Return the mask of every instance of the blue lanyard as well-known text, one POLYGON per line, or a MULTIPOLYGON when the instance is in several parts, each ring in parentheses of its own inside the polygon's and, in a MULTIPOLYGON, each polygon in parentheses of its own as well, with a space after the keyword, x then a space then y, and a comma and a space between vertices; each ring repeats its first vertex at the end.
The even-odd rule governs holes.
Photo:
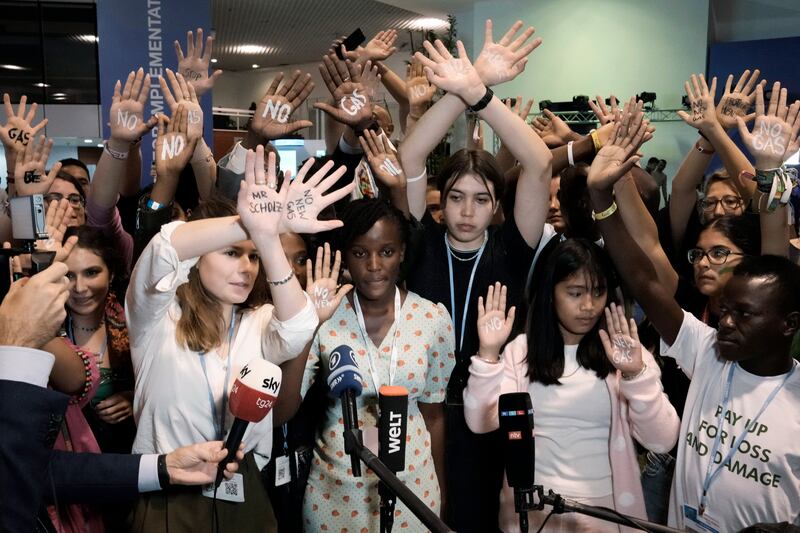
MULTIPOLYGON (((477 253, 471 273, 464 303, 460 331, 455 332, 457 336, 459 353, 463 347, 464 333, 466 325, 467 312, 469 304, 475 274, 488 240, 488 234, 485 234, 483 243, 477 253)), ((448 261, 451 308, 453 315, 454 324, 455 326, 456 314, 453 267, 452 260, 452 251, 445 232, 444 237, 448 261)))
POLYGON ((221 413, 218 415, 210 382, 207 373, 207 369, 205 359, 206 352, 200 352, 198 355, 200 362, 206 381, 209 401, 217 440, 223 440, 224 434, 228 397, 228 389, 231 371, 233 365, 232 354, 232 346, 236 317, 236 306, 233 306, 228 336, 228 351, 225 380, 224 382, 221 413))
POLYGON ((706 508, 708 492, 711 485, 716 479, 723 468, 735 454, 742 442, 750 432, 750 428, 754 427, 759 418, 795 371, 796 365, 786 374, 782 380, 766 399, 757 413, 752 419, 750 425, 746 424, 743 432, 737 437, 728 453, 715 470, 713 466, 715 457, 721 443, 722 432, 721 427, 729 403, 733 377, 737 364, 733 363, 730 367, 723 393, 723 401, 720 413, 717 419, 717 433, 709 457, 709 462, 703 484, 703 489, 699 509, 700 515, 704 514, 706 508))

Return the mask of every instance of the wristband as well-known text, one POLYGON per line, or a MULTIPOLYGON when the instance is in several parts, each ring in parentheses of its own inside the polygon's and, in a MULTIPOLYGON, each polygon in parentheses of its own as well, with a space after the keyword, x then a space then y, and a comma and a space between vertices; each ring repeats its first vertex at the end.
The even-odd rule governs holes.
POLYGON ((489 359, 484 357, 479 353, 475 355, 477 356, 476 357, 482 361, 486 362, 488 364, 497 364, 501 361, 500 360, 499 356, 496 360, 489 359))
POLYGON ((294 271, 292 270, 291 269, 289 273, 285 278, 278 280, 275 281, 267 279, 268 283, 273 286, 277 286, 285 284, 289 282, 294 276, 294 271))
POLYGON ((695 148, 698 152, 709 155, 716 153, 714 149, 709 150, 704 148, 700 145, 700 141, 698 140, 695 144, 695 148))
POLYGON ((596 213, 593 209, 592 214, 592 219, 595 221, 600 221, 605 219, 611 216, 617 211, 618 207, 614 200, 609 207, 600 213, 596 213))
POLYGON ((781 205, 785 205, 789 202, 792 190, 797 179, 797 173, 796 169, 788 169, 784 166, 771 169, 756 169, 755 177, 749 173, 743 171, 740 176, 747 177, 751 177, 756 181, 758 191, 768 196, 765 207, 767 212, 774 212, 781 205))
POLYGON ((706 135, 700 130, 698 128, 698 132, 700 136, 708 142, 710 143, 710 141, 706 135))
POLYGON ((467 107, 474 112, 478 112, 486 108, 491 101, 494 95, 494 94, 490 87, 486 87, 486 91, 483 97, 476 103, 473 105, 467 107))
POLYGON ((158 210, 165 206, 164 205, 149 198, 146 205, 148 209, 153 210, 158 210))
POLYGON ((109 147, 107 139, 104 143, 104 150, 113 158, 117 160, 126 160, 128 157, 128 151, 123 152, 115 150, 109 147))
POLYGON ((574 167, 575 165, 573 151, 573 142, 575 141, 569 141, 567 144, 567 148, 568 162, 570 167, 574 167))
POLYGON ((171 485, 170 478, 166 462, 166 454, 162 454, 158 456, 157 463, 157 470, 159 483, 162 490, 170 487, 171 485))
POLYGON ((643 366, 641 370, 636 374, 631 376, 626 376, 623 372, 622 375, 622 380, 626 381, 630 381, 635 379, 643 375, 647 369, 648 368, 645 362, 644 364, 643 362, 643 366))
POLYGON ((600 152, 598 151, 602 148, 602 144, 600 141, 596 131, 592 131, 590 135, 592 139, 594 147, 595 153, 600 152))

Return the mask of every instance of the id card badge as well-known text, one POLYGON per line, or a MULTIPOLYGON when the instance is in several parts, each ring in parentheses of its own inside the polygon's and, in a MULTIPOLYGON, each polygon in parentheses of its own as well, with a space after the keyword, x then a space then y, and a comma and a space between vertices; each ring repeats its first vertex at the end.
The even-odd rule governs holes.
MULTIPOLYGON (((219 500, 237 503, 241 503, 245 502, 243 475, 237 472, 230 480, 223 479, 216 491, 216 498, 219 500)), ((209 498, 214 498, 215 489, 213 484, 203 486, 202 495, 209 498)))
POLYGON ((683 504, 684 524, 687 529, 701 533, 719 533, 719 523, 711 517, 707 511, 701 516, 696 509, 686 504, 683 504))
POLYGON ((379 452, 379 443, 378 428, 375 426, 365 426, 363 433, 364 446, 368 448, 371 452, 377 456, 379 452))
POLYGON ((291 481, 291 470, 290 459, 288 455, 282 455, 275 458, 275 485, 276 487, 284 485, 291 481))
POLYGON ((377 198, 379 195, 379 191, 370 167, 366 159, 367 158, 362 158, 355 171, 355 176, 357 185, 351 194, 351 199, 353 200, 365 197, 370 198, 377 198))

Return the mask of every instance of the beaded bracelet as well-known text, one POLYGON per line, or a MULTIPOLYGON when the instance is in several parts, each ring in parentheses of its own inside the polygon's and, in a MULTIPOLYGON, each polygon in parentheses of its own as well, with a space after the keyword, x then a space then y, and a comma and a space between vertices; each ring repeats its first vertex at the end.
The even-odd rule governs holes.
POLYGON ((76 350, 76 354, 82 359, 85 371, 85 382, 80 394, 71 396, 68 403, 75 404, 79 404, 88 395, 93 383, 91 369, 91 356, 82 350, 76 350))
POLYGON ((278 280, 275 281, 267 279, 268 283, 273 286, 277 286, 285 284, 289 282, 294 276, 294 271, 292 270, 291 269, 289 273, 285 278, 278 280))

